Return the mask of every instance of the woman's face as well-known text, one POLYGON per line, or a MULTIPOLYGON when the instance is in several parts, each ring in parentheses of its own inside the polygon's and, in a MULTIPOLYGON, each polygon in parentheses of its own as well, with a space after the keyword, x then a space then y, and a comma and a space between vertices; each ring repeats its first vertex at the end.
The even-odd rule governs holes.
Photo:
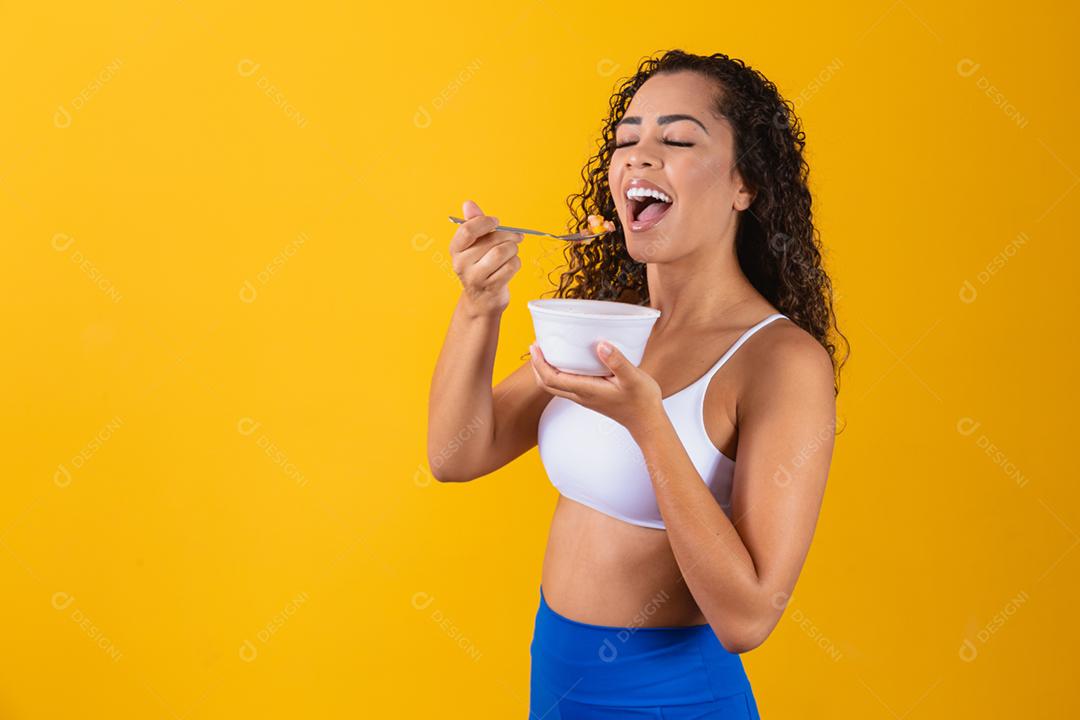
POLYGON ((654 75, 638 89, 616 129, 615 145, 607 178, 624 231, 629 255, 639 262, 659 262, 675 259, 710 243, 717 243, 729 231, 733 232, 738 211, 746 209, 753 198, 734 168, 734 136, 729 122, 713 111, 717 88, 716 83, 694 72, 654 75), (642 183, 659 190, 673 202, 646 210, 641 206, 647 201, 627 198, 627 190, 642 183))

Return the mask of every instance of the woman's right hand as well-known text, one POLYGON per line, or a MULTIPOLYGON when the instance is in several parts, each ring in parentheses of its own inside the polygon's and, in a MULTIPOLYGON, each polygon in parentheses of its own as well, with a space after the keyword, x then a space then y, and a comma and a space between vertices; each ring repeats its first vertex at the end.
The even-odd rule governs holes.
POLYGON ((518 254, 518 245, 524 239, 522 234, 505 231, 494 231, 499 221, 494 217, 485 215, 475 202, 468 200, 463 205, 463 215, 466 222, 459 225, 450 243, 450 252, 453 268, 463 286, 463 301, 468 307, 470 313, 476 316, 501 314, 509 304, 509 293, 508 282, 521 267, 522 262, 518 254))

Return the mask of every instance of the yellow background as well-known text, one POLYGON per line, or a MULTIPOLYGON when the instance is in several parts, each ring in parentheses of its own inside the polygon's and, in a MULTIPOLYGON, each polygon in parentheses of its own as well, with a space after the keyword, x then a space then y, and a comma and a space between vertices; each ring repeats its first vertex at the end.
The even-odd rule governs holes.
MULTIPOLYGON (((556 499, 534 451, 489 477, 456 487, 431 480, 424 448, 429 377, 459 288, 445 251, 466 197, 510 224, 559 229, 617 82, 644 56, 671 48, 741 57, 773 79, 805 119, 817 219, 853 353, 841 380, 839 436, 823 512, 809 560, 783 620, 764 646, 743 656, 764 718, 1070 717, 1080 712, 1074 685, 1080 636, 1074 605, 1080 536, 1075 466, 1074 284, 1080 155, 1075 138, 1076 9, 1066 2, 983 5, 890 0, 826 7, 776 3, 584 4, 530 0, 514 5, 304 3, 293 9, 168 0, 144 4, 4 4, 0 21, 5 104, 0 135, 5 483, 0 498, 0 576, 6 621, 0 664, 0 718, 526 717, 530 642, 548 520, 556 499)), ((503 324, 495 380, 515 369, 533 334, 524 302, 548 289, 543 276, 560 258, 555 244, 528 239, 503 324)))

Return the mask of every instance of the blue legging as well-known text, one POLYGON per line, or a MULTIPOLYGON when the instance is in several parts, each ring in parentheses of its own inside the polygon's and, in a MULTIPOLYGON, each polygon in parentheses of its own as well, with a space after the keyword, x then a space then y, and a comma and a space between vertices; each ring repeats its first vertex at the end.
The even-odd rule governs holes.
POLYGON ((530 720, 621 720, 634 718, 657 720, 760 720, 755 699, 740 656, 723 648, 709 624, 681 627, 622 627, 595 625, 572 620, 551 610, 541 590, 531 647, 530 720))

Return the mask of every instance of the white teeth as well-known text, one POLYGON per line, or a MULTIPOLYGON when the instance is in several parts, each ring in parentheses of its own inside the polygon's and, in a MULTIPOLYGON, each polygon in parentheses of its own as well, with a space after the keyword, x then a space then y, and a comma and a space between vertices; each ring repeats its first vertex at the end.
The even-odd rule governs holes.
POLYGON ((671 203, 672 201, 667 195, 659 191, 647 188, 632 187, 627 190, 626 195, 627 198, 631 198, 652 197, 666 203, 671 203))

